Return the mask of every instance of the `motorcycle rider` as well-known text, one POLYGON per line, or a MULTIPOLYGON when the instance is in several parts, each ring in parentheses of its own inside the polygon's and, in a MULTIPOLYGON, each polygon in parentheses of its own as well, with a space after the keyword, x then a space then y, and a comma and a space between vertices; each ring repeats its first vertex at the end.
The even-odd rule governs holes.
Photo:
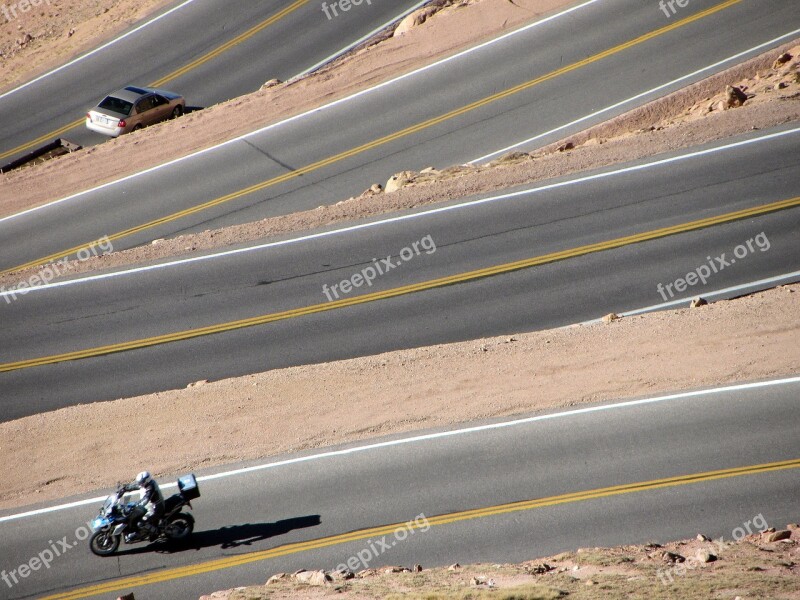
MULTIPOLYGON (((161 491, 157 483, 148 471, 143 471, 138 474, 133 482, 124 486, 124 490, 127 492, 139 491, 141 498, 137 505, 147 510, 137 525, 140 531, 149 535, 151 541, 154 541, 158 536, 158 525, 164 513, 164 499, 161 491)), ((127 536, 135 536, 137 533, 132 533, 127 536)))

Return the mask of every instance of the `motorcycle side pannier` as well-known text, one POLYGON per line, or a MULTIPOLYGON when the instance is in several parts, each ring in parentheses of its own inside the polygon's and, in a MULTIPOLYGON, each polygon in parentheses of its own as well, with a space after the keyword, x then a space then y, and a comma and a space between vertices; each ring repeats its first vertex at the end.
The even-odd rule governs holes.
POLYGON ((186 500, 193 500, 200 497, 200 491, 195 477, 192 473, 178 478, 178 487, 181 494, 186 500))

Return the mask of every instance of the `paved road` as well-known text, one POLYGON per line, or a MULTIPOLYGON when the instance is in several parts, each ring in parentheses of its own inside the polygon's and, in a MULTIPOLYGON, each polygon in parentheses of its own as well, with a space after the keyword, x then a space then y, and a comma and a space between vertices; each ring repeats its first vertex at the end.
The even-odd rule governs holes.
POLYGON ((648 168, 599 171, 608 175, 557 186, 486 202, 451 203, 452 209, 405 213, 409 218, 177 265, 32 292, 15 300, 6 294, 0 304, 0 385, 3 389, 0 410, 3 421, 70 405, 183 387, 193 381, 228 377, 293 365, 342 359, 397 349, 554 327, 683 298, 800 270, 800 178, 795 159, 800 129, 752 133, 730 147, 730 142, 708 145, 706 154, 662 156, 643 164, 648 168), (331 287, 386 258, 399 265, 374 278, 371 286, 341 290, 338 305, 331 287), (57 355, 137 340, 153 345, 116 354, 91 350, 92 358, 63 362, 57 355), (682 291, 664 287, 722 254, 725 265, 712 261, 718 271, 682 291), (148 338, 219 325, 218 333, 175 342, 148 338), (519 271, 503 267, 494 276, 481 278, 471 272, 536 257, 546 258, 519 271), (700 229, 691 223, 754 208, 762 212, 700 229), (654 239, 632 243, 624 237, 654 231, 654 239), (44 357, 56 362, 40 366, 13 363, 44 357), (768 205, 794 199, 793 207, 775 212, 768 205), (258 324, 238 329, 237 321, 265 316, 258 324), (657 230, 678 226, 678 234, 664 237, 657 230), (402 288, 433 281, 424 292, 402 288), (570 257, 551 256, 578 248, 570 257), (442 276, 457 279, 435 283, 442 276))
MULTIPOLYGON (((197 231, 310 208, 347 198, 403 169, 458 164, 538 133, 543 133, 639 94, 639 99, 535 141, 538 146, 681 85, 668 82, 737 54, 754 54, 752 49, 800 28, 800 16, 789 1, 730 0, 722 3, 705 0, 691 3, 682 14, 667 19, 657 6, 632 0, 603 0, 383 88, 199 156, 25 216, 0 222, 0 269, 11 268, 77 247, 108 234, 115 239, 115 247, 124 248, 182 232, 197 231), (210 201, 211 205, 197 212, 194 207, 210 201), (645 91, 664 86, 650 95, 645 91), (145 225, 134 233, 124 232, 145 225), (658 31, 655 37, 640 37, 658 31)), ((699 73, 681 83, 704 76, 699 73)))
MULTIPOLYGON (((108 92, 133 83, 140 85, 157 84, 184 94, 190 107, 204 107, 257 90, 265 81, 276 77, 284 81, 319 63, 417 4, 419 0, 381 1, 327 19, 319 2, 308 0, 228 1, 196 0, 111 46, 37 82, 0 98, 0 165, 31 150, 25 146, 43 136, 38 145, 60 136, 85 146, 103 142, 106 138, 85 129, 82 119, 86 111, 108 92), (80 126, 58 133, 56 132, 81 118, 80 126)), ((160 12, 165 13, 181 3, 177 1, 160 12)), ((137 22, 128 31, 142 25, 137 22)))
MULTIPOLYGON (((367 563, 372 566, 419 563, 427 567, 454 563, 520 561, 576 548, 689 538, 700 532, 731 541, 739 527, 762 516, 768 525, 779 527, 796 520, 800 447, 797 402, 800 380, 782 385, 685 397, 537 420, 510 426, 314 458, 301 462, 291 460, 282 466, 201 482, 202 497, 194 503, 198 530, 191 548, 166 553, 154 547, 127 547, 118 560, 92 557, 83 541, 55 560, 49 570, 38 570, 12 588, 0 584, 0 598, 15 599, 52 594, 54 598, 94 598, 93 593, 57 594, 66 588, 105 585, 103 599, 133 590, 138 598, 196 599, 200 594, 245 584, 262 584, 271 573, 307 568, 333 568, 382 540, 391 547, 367 563), (794 459, 793 468, 712 480, 701 478, 696 483, 602 497, 524 509, 493 517, 488 507, 609 487, 794 459), (327 540, 328 547, 306 550, 292 544, 410 520, 421 515, 431 524, 399 541, 390 533, 363 532, 354 536, 355 541, 327 540), (481 517, 437 526, 435 516, 482 508, 481 517), (117 582, 131 576, 144 577, 139 586, 117 582), (198 575, 188 576, 186 566, 198 565, 198 575), (232 561, 252 561, 232 568, 232 561)), ((76 529, 93 516, 98 503, 0 524, 1 566, 8 573, 66 535, 65 543, 75 544, 76 529)))

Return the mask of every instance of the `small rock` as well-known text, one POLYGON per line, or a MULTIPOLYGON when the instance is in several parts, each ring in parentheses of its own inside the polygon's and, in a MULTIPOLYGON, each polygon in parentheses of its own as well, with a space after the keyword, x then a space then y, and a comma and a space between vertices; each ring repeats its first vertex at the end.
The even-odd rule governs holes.
POLYGON ((597 584, 597 582, 593 580, 590 579, 585 582, 585 585, 590 586, 598 585, 597 584))
POLYGON ((708 563, 713 562, 717 560, 717 556, 707 551, 698 550, 696 554, 696 558, 698 562, 704 563, 708 563))
POLYGON ((461 568, 461 566, 459 563, 455 563, 451 565, 448 568, 449 571, 453 571, 457 570, 461 568))
POLYGON ((668 551, 662 552, 662 558, 665 562, 676 563, 683 563, 686 559, 682 555, 668 551))
POLYGON ((436 7, 425 7, 417 10, 406 16, 398 25, 393 33, 394 38, 400 36, 408 32, 412 29, 424 24, 426 20, 436 12, 436 7))
POLYGON ((709 304, 706 300, 701 297, 696 297, 691 300, 690 304, 690 308, 695 308, 709 304))
POLYGON ((415 564, 412 569, 412 572, 420 572, 423 570, 421 565, 419 564, 415 564))
POLYGON ((284 579, 288 578, 288 574, 282 572, 274 575, 270 577, 267 581, 265 585, 273 585, 279 582, 284 579))
POLYGON ((621 317, 615 313, 610 313, 602 317, 602 321, 606 323, 609 323, 620 319, 621 317))
POLYGON ((572 142, 568 142, 558 147, 558 152, 563 152, 571 150, 575 148, 574 143, 572 142))
POLYGON ((787 52, 782 54, 778 57, 776 59, 773 63, 772 68, 773 70, 777 70, 792 59, 792 55, 787 52))
POLYGON ((356 573, 355 577, 361 579, 375 575, 378 572, 374 569, 365 569, 356 573))
POLYGON ((201 387, 209 383, 209 381, 207 380, 200 380, 198 381, 193 383, 187 384, 187 388, 201 387))
POLYGON ((403 188, 413 181, 415 174, 413 171, 403 171, 392 176, 387 182, 385 188, 385 193, 392 193, 403 188))
POLYGON ((335 570, 330 573, 331 577, 334 581, 349 580, 354 578, 355 574, 347 568, 343 570, 335 570))
POLYGON ((383 568, 383 572, 387 574, 396 573, 403 573, 412 572, 408 568, 400 566, 391 566, 383 568))
POLYGON ((793 533, 789 530, 779 530, 770 534, 767 538, 767 542, 776 542, 782 540, 790 539, 793 533))
POLYGON ((159 245, 165 241, 165 239, 163 238, 157 238, 159 239, 155 239, 150 243, 153 245, 159 245))
POLYGON ((374 194, 378 194, 383 192, 383 187, 380 183, 375 183, 370 186, 368 192, 374 194))
POLYGON ((696 537, 697 541, 705 542, 710 541, 710 538, 709 538, 703 534, 699 533, 698 533, 696 537))
POLYGON ((533 566, 530 570, 530 573, 535 574, 543 574, 549 572, 554 568, 546 563, 542 563, 533 566))
POLYGON ((433 167, 434 166, 430 166, 425 168, 420 171, 421 174, 434 174, 438 173, 438 170, 433 167))
POLYGON ((268 89, 272 87, 274 87, 283 83, 282 81, 276 78, 274 78, 267 81, 261 86, 260 90, 268 89))

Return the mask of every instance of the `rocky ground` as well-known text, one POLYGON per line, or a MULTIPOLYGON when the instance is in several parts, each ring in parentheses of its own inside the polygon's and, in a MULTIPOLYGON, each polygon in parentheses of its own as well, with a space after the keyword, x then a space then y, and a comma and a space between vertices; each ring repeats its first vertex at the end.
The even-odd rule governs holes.
POLYGON ((771 600, 797 600, 800 596, 800 525, 790 524, 784 529, 752 528, 748 536, 744 528, 732 531, 732 536, 712 540, 700 533, 693 540, 607 548, 587 548, 517 564, 485 564, 426 569, 419 565, 379 567, 354 573, 347 571, 299 571, 293 574, 280 573, 270 577, 265 585, 238 588, 203 596, 199 600, 244 600, 340 598, 344 600, 404 599, 413 600, 548 600, 566 597, 578 600, 608 599, 690 600, 767 598, 771 600))

